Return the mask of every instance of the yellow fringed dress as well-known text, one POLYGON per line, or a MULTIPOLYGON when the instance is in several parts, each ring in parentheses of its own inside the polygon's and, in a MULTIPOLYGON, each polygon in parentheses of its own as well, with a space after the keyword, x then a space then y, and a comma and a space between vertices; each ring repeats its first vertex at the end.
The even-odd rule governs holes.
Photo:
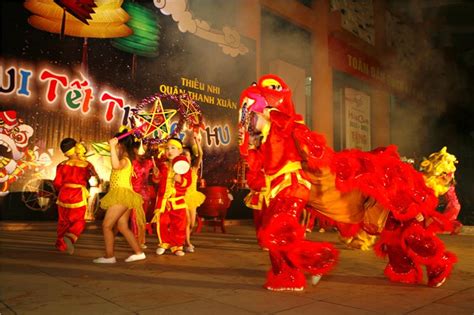
POLYGON ((114 205, 120 204, 125 206, 129 209, 135 209, 137 220, 137 225, 145 225, 146 221, 145 214, 143 208, 143 200, 142 196, 134 191, 131 183, 132 169, 132 165, 129 159, 126 157, 127 165, 123 168, 118 170, 112 169, 110 180, 110 188, 108 193, 100 200, 100 208, 107 209, 114 205))
POLYGON ((206 197, 203 193, 197 191, 197 181, 198 177, 197 173, 197 169, 193 168, 192 169, 192 182, 190 186, 187 190, 184 198, 187 206, 189 210, 195 211, 197 207, 198 207, 205 201, 206 197))

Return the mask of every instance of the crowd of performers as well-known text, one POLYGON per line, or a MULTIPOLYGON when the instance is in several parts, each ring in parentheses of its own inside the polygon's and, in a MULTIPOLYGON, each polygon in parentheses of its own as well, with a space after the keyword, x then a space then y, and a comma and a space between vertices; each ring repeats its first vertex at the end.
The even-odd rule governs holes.
MULTIPOLYGON (((205 195, 197 190, 198 173, 202 160, 201 137, 199 131, 193 131, 193 143, 191 147, 184 147, 180 139, 174 138, 169 139, 162 148, 155 150, 144 145, 125 129, 117 134, 109 141, 112 170, 107 194, 100 199, 100 207, 106 210, 102 225, 105 247, 105 256, 94 259, 93 263, 115 263, 114 244, 116 234, 120 232, 131 247, 133 254, 124 261, 129 262, 146 259, 143 249, 147 248, 145 241, 146 229, 155 229, 159 244, 156 253, 161 256, 168 248, 175 256, 184 256, 186 252, 194 252, 194 247, 191 241, 191 234, 196 216, 196 209, 205 201, 205 195)), ((72 254, 76 243, 85 227, 85 214, 87 207, 88 193, 87 189, 89 178, 98 176, 92 165, 84 158, 85 148, 82 144, 71 138, 62 139, 60 147, 67 159, 57 166, 54 185, 58 192, 58 223, 56 249, 72 254)))
MULTIPOLYGON (((305 273, 311 274, 311 282, 315 284, 334 267, 338 259, 338 252, 332 244, 307 240, 306 233, 317 219, 320 225, 335 227, 344 243, 355 248, 374 249, 376 254, 389 260, 384 273, 391 281, 407 283, 421 283, 423 278, 422 266, 426 268, 428 285, 434 287, 442 285, 449 276, 457 257, 445 248, 437 233, 444 232, 458 233, 461 225, 456 219, 460 208, 454 189, 455 157, 447 153, 445 148, 422 163, 422 172, 416 171, 412 165, 401 160, 394 145, 365 152, 354 149, 335 152, 326 145, 324 137, 310 130, 303 122, 301 116, 295 113, 290 90, 282 79, 273 75, 266 75, 243 91, 240 101, 239 122, 239 150, 248 167, 246 177, 250 191, 244 203, 253 210, 258 243, 263 249, 268 250, 271 264, 264 287, 276 291, 288 290, 299 291, 306 287, 305 273), (445 195, 448 204, 445 213, 437 211, 438 197, 445 195)), ((115 263, 114 242, 117 232, 121 233, 129 244, 134 253, 124 261, 129 262, 145 259, 145 222, 155 223, 159 243, 155 254, 162 255, 168 250, 178 257, 194 251, 190 236, 196 215, 196 209, 206 198, 196 188, 202 154, 200 134, 194 131, 193 148, 185 148, 179 139, 169 139, 160 157, 140 154, 139 142, 122 133, 109 140, 112 166, 109 192, 101 199, 100 206, 107 210, 103 222, 105 256, 94 259, 94 263, 115 263), (149 177, 156 185, 156 190, 149 183, 149 177)), ((59 165, 54 183, 59 192, 58 203, 59 214, 57 248, 72 253, 74 246, 85 226, 84 218, 87 196, 86 184, 89 178, 96 175, 94 168, 85 160, 83 146, 68 137, 61 142, 61 149, 68 159, 59 165)))

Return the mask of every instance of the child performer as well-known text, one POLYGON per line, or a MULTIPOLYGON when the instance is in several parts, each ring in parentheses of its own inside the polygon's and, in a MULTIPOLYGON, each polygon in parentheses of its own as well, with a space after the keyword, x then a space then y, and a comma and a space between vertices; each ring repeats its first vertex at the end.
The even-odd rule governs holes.
POLYGON ((190 253, 194 252, 194 247, 190 241, 191 231, 193 230, 196 217, 196 210, 205 200, 206 196, 202 193, 197 190, 198 172, 201 166, 203 157, 203 153, 201 143, 201 135, 199 131, 193 133, 193 140, 194 144, 192 148, 185 147, 184 154, 190 163, 191 165, 192 182, 185 195, 185 199, 187 207, 187 219, 186 232, 185 251, 190 252, 190 253), (194 148, 196 148, 196 155, 193 155, 194 148))
POLYGON ((92 164, 85 160, 79 158, 78 153, 86 149, 72 138, 66 138, 61 141, 60 146, 61 150, 68 159, 62 162, 57 166, 56 173, 53 183, 54 186, 59 193, 57 201, 58 209, 58 220, 56 248, 61 251, 66 251, 70 254, 74 253, 74 245, 85 228, 85 214, 87 209, 88 199, 88 192, 86 187, 89 179, 93 176, 98 176, 92 164))
MULTIPOLYGON (((153 211, 154 201, 150 189, 148 179, 149 181, 149 175, 153 167, 153 161, 149 158, 146 143, 141 146, 141 142, 133 142, 133 149, 135 157, 132 162, 133 171, 132 178, 132 184, 133 190, 141 195, 143 199, 143 208, 145 217, 149 217, 148 213, 153 211)), ((148 248, 145 244, 145 224, 139 224, 139 222, 146 222, 146 220, 137 220, 137 213, 136 209, 133 209, 130 216, 130 221, 133 232, 142 249, 148 248)))
POLYGON ((125 259, 125 262, 131 262, 146 259, 145 255, 129 227, 129 217, 132 209, 135 209, 140 224, 144 224, 143 200, 141 196, 134 191, 131 184, 132 166, 130 159, 133 155, 132 146, 133 141, 130 135, 125 137, 120 140, 116 138, 127 132, 124 130, 113 138, 109 140, 112 166, 112 172, 110 178, 110 190, 102 199, 100 204, 103 209, 107 209, 105 217, 102 223, 105 246, 105 256, 93 260, 94 263, 101 263, 105 264, 112 263, 116 263, 116 259, 114 255, 115 228, 123 235, 135 253, 125 259))
POLYGON ((165 253, 166 249, 170 249, 176 256, 184 256, 183 247, 186 236, 186 203, 184 197, 187 189, 191 184, 191 171, 189 170, 185 173, 180 175, 175 172, 173 168, 173 160, 181 155, 183 151, 181 140, 172 138, 167 143, 165 149, 165 155, 166 159, 158 163, 157 168, 154 168, 153 181, 158 184, 157 198, 155 208, 155 215, 153 222, 157 222, 157 230, 159 245, 156 251, 157 256, 165 253))

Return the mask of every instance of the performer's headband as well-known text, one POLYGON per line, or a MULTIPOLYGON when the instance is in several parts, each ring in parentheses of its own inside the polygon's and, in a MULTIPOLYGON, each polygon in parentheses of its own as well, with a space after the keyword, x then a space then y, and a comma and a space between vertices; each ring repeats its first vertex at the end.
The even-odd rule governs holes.
POLYGON ((74 147, 65 152, 64 153, 65 156, 71 156, 75 154, 76 152, 76 147, 74 147))
POLYGON ((183 148, 182 143, 179 141, 175 139, 170 139, 169 141, 168 139, 168 144, 170 144, 176 147, 177 148, 182 150, 183 148))

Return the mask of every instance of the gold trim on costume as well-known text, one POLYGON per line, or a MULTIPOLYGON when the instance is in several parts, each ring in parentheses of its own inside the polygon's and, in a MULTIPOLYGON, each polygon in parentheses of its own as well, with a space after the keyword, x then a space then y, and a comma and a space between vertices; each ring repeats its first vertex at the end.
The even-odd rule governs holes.
POLYGON ((310 190, 311 184, 309 181, 302 177, 299 171, 302 169, 301 163, 298 161, 293 161, 288 163, 275 174, 273 175, 265 175, 266 187, 265 200, 268 205, 270 202, 270 198, 274 198, 279 192, 288 187, 292 185, 292 174, 295 174, 298 183, 303 185, 310 190), (284 175, 284 179, 277 185, 272 188, 271 184, 273 180, 277 178, 284 175))
POLYGON ((57 200, 56 204, 62 207, 67 208, 77 208, 88 205, 88 201, 89 193, 84 185, 79 184, 67 183, 63 185, 63 187, 72 188, 80 188, 82 193, 82 201, 75 203, 69 204, 71 203, 64 203, 58 200, 57 200))

